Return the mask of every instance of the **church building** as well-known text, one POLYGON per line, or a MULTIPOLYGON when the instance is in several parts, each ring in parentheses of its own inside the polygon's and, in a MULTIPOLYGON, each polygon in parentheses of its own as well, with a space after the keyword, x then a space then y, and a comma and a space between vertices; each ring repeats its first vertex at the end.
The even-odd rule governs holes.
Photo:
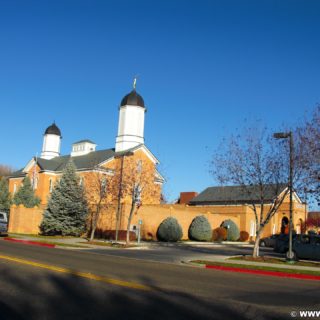
POLYGON ((60 128, 54 123, 47 128, 44 133, 42 149, 40 157, 33 157, 26 165, 26 166, 12 175, 9 180, 9 190, 13 195, 22 184, 23 179, 27 176, 29 177, 36 194, 41 200, 41 205, 45 206, 47 203, 55 184, 60 177, 68 161, 72 160, 80 177, 80 183, 86 185, 86 181, 98 173, 111 178, 121 171, 121 179, 124 179, 126 175, 126 169, 130 171, 130 175, 135 175, 135 170, 139 173, 148 171, 149 183, 153 188, 144 188, 141 195, 142 202, 146 204, 159 204, 164 180, 157 169, 159 161, 147 147, 144 143, 144 125, 146 110, 143 98, 137 92, 134 84, 133 90, 122 99, 120 104, 119 111, 118 133, 116 139, 114 148, 99 150, 96 149, 97 145, 92 141, 87 139, 78 141, 72 144, 70 154, 62 156, 60 150, 61 148, 62 136, 60 128))

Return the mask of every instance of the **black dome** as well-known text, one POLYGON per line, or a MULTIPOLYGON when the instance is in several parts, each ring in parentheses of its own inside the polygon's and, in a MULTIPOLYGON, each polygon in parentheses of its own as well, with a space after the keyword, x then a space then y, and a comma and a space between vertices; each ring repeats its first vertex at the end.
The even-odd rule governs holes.
POLYGON ((135 91, 137 90, 133 90, 123 98, 121 102, 121 106, 130 105, 139 106, 144 108, 145 107, 143 98, 135 91))
POLYGON ((59 128, 57 127, 55 123, 52 124, 52 125, 47 128, 44 134, 52 134, 56 135, 61 136, 61 132, 59 128))

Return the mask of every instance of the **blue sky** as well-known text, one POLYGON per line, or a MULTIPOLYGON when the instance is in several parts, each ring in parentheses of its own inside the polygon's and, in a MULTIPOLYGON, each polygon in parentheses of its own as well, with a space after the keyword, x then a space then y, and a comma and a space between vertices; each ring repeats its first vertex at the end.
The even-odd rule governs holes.
POLYGON ((311 0, 265 1, 203 1, 164 0, 160 1, 84 1, 78 0, 30 1, 1 0, 0 5, 0 98, 1 118, 0 163, 12 165, 17 168, 23 167, 34 154, 41 152, 43 131, 55 120, 63 133, 62 154, 68 154, 74 141, 87 138, 95 141, 100 149, 114 147, 118 121, 118 106, 123 96, 131 90, 133 77, 138 74, 137 90, 143 97, 148 108, 145 131, 146 144, 161 161, 160 170, 167 179, 165 193, 169 199, 177 198, 180 191, 200 191, 215 183, 209 172, 210 158, 223 137, 244 126, 245 119, 250 122, 261 120, 275 130, 283 124, 293 126, 298 122, 320 102, 319 78, 320 70, 319 56, 320 48, 320 2, 311 0))

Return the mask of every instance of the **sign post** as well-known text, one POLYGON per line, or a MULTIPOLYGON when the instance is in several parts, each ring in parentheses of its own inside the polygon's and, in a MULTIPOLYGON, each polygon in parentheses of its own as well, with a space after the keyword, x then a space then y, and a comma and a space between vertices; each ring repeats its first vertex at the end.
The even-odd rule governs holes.
POLYGON ((143 220, 139 219, 138 224, 139 224, 138 233, 138 244, 140 244, 141 230, 142 221, 143 220))

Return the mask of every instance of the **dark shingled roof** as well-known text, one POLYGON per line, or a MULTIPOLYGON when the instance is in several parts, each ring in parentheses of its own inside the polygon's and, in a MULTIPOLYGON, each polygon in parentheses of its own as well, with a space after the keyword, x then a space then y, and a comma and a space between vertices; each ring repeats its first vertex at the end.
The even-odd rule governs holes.
MULTIPOLYGON (((260 202, 259 190, 259 186, 250 186, 245 189, 241 186, 232 186, 214 187, 210 187, 201 192, 198 196, 194 197, 189 203, 191 205, 224 205, 233 204, 258 203, 260 202)), ((272 202, 287 186, 285 183, 280 185, 266 185, 264 194, 266 202, 272 202)))
POLYGON ((143 98, 135 91, 137 90, 133 90, 122 99, 120 107, 121 106, 130 105, 143 107, 143 108, 145 107, 143 98))
POLYGON ((52 134, 56 135, 61 136, 61 132, 59 128, 57 127, 55 123, 52 124, 52 125, 47 128, 44 134, 52 134))
POLYGON ((25 175, 24 171, 23 173, 23 168, 19 170, 12 173, 9 177, 10 178, 24 177, 25 175))
MULTIPOLYGON (((85 155, 72 157, 68 155, 57 157, 50 159, 51 160, 41 158, 37 158, 37 162, 40 167, 42 171, 48 171, 61 172, 64 168, 69 160, 71 158, 75 165, 77 170, 92 169, 97 165, 115 156, 116 154, 114 149, 105 149, 107 150, 102 150, 91 152, 85 155)), ((21 170, 14 172, 10 177, 21 177, 26 174, 21 170)))
POLYGON ((107 150, 102 150, 91 152, 85 155, 79 156, 70 157, 70 155, 56 157, 50 160, 39 158, 37 159, 38 163, 42 170, 57 171, 62 171, 70 159, 71 158, 75 165, 78 170, 88 169, 92 169, 97 165, 113 157, 114 157, 115 153, 114 149, 105 149, 107 150))

